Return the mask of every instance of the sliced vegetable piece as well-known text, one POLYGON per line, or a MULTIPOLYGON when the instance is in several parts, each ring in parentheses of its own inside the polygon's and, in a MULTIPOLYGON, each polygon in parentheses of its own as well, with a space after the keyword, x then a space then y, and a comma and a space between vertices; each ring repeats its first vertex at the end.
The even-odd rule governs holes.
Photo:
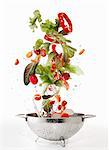
POLYGON ((38 83, 38 79, 36 75, 34 74, 33 74, 29 76, 29 81, 33 84, 37 84, 38 83))
POLYGON ((56 50, 56 45, 54 43, 52 46, 52 52, 54 52, 55 54, 56 50))
POLYGON ((63 100, 62 102, 62 106, 65 106, 67 103, 67 101, 63 100))
POLYGON ((43 95, 42 98, 44 99, 48 99, 52 97, 52 95, 43 95))
POLYGON ((63 73, 62 76, 64 80, 68 80, 70 78, 70 74, 68 73, 63 73))
POLYGON ((34 50, 34 52, 37 56, 38 55, 40 54, 40 49, 36 50, 34 50))
POLYGON ((27 85, 28 85, 30 81, 29 80, 29 76, 35 73, 35 70, 37 66, 37 64, 33 63, 31 63, 27 65, 24 71, 24 84, 27 85))
POLYGON ((56 25, 55 30, 58 31, 60 24, 58 19, 55 19, 55 23, 56 25))
POLYGON ((43 108, 45 112, 50 113, 50 112, 53 107, 53 105, 50 105, 50 100, 48 99, 49 100, 44 100, 42 104, 43 108))
POLYGON ((70 89, 69 88, 69 83, 65 80, 63 80, 66 90, 70 89))
POLYGON ((50 42, 55 42, 55 43, 59 44, 59 42, 54 40, 52 36, 46 34, 44 37, 44 39, 50 42))
POLYGON ((85 49, 82 49, 79 53, 79 55, 82 55, 85 51, 85 49))
POLYGON ((40 48, 43 43, 43 40, 42 39, 38 39, 35 43, 35 46, 32 47, 37 50, 37 49, 41 49, 40 48))
POLYGON ((69 118, 70 117, 68 113, 64 113, 60 116, 63 118, 69 118))
POLYGON ((68 71, 72 73, 76 73, 75 74, 79 75, 83 74, 83 72, 79 66, 74 66, 70 64, 66 64, 64 67, 66 71, 68 71))
POLYGON ((49 42, 46 42, 41 45, 41 50, 42 48, 46 50, 46 54, 48 54, 49 50, 50 44, 49 42))
POLYGON ((41 100, 41 95, 39 94, 35 94, 34 99, 37 101, 41 100))
POLYGON ((30 18, 30 23, 29 21, 30 25, 29 25, 33 32, 35 31, 35 28, 38 28, 36 24, 37 19, 39 23, 42 21, 41 15, 39 11, 40 10, 36 10, 33 12, 34 16, 32 19, 30 16, 29 20, 30 18))
POLYGON ((46 56, 46 50, 45 49, 41 49, 40 52, 41 56, 44 57, 46 56))
POLYGON ((62 47, 63 47, 64 55, 64 60, 67 64, 69 62, 69 58, 72 58, 74 55, 76 51, 76 49, 72 47, 65 44, 63 44, 62 47))
POLYGON ((32 52, 33 51, 29 51, 26 55, 27 58, 29 58, 33 55, 32 52))
POLYGON ((58 105, 58 110, 61 110, 62 106, 60 105, 58 105))
POLYGON ((61 100, 61 99, 60 95, 57 95, 55 96, 58 102, 62 101, 61 100))
POLYGON ((63 29, 63 31, 67 33, 72 32, 72 23, 68 16, 64 13, 62 12, 63 13, 59 13, 58 16, 59 21, 60 25, 63 29), (64 19, 67 21, 68 25, 65 25, 64 19))
POLYGON ((50 100, 50 105, 52 105, 56 102, 52 100, 51 102, 50 100))
POLYGON ((59 80, 60 76, 58 72, 55 72, 54 77, 55 80, 59 80))
POLYGON ((18 65, 19 64, 19 60, 17 59, 16 58, 14 65, 18 65))

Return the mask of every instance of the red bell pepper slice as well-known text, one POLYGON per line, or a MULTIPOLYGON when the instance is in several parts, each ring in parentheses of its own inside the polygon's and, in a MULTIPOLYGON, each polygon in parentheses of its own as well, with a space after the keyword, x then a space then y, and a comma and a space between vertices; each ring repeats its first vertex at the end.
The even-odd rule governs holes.
POLYGON ((64 13, 59 13, 58 16, 58 20, 59 18, 60 25, 63 29, 63 31, 67 33, 72 32, 73 28, 72 30, 72 23, 68 16, 64 13), (69 26, 65 25, 64 18, 66 20, 69 26))
POLYGON ((53 42, 59 44, 59 42, 57 41, 54 42, 54 40, 51 36, 46 34, 44 37, 44 39, 50 42, 53 42))

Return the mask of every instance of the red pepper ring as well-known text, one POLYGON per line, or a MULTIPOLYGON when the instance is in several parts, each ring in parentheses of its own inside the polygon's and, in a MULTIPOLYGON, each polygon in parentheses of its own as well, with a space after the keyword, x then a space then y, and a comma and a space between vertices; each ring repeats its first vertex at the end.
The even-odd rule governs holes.
POLYGON ((63 31, 67 33, 72 32, 73 28, 72 30, 72 23, 68 16, 64 13, 59 13, 58 16, 58 20, 59 18, 60 25, 63 29, 63 31), (69 26, 69 28, 66 24, 65 26, 64 19, 66 20, 69 26))
MULTIPOLYGON (((51 36, 46 34, 44 37, 44 39, 50 42, 54 42, 54 40, 51 36)), ((57 40, 55 43, 59 44, 59 42, 57 40)))

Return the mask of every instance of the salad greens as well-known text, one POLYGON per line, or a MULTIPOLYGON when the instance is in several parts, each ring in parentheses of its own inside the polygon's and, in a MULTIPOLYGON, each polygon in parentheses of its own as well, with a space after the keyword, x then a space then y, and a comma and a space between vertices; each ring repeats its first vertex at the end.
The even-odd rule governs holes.
MULTIPOLYGON (((25 67, 24 74, 24 84, 27 85, 31 82, 34 85, 38 83, 38 78, 40 78, 42 83, 38 84, 42 86, 43 84, 47 85, 43 92, 43 95, 38 94, 40 93, 35 94, 34 99, 34 100, 38 101, 42 99, 43 99, 42 106, 43 110, 48 114, 50 114, 51 113, 53 109, 53 105, 56 101, 53 99, 57 99, 58 103, 58 105, 57 109, 62 113, 66 108, 67 103, 64 99, 61 103, 61 98, 59 94, 60 87, 64 86, 68 91, 69 87, 69 83, 68 80, 71 79, 71 73, 78 75, 84 74, 83 73, 83 71, 77 66, 72 65, 70 61, 74 57, 77 50, 73 47, 70 45, 71 41, 65 37, 73 31, 72 23, 68 16, 64 13, 59 13, 57 18, 56 18, 53 23, 52 21, 48 19, 44 21, 43 22, 41 14, 39 10, 35 10, 33 13, 33 17, 29 17, 29 25, 34 33, 36 29, 40 27, 41 31, 45 34, 43 39, 37 39, 34 44, 33 49, 34 50, 29 51, 26 56, 31 62, 25 67), (58 47, 57 45, 61 45, 62 51, 60 53, 57 51, 58 47), (46 61, 43 65, 40 60, 44 57, 46 57, 46 61), (52 94, 48 94, 47 90, 54 92, 52 94), (67 24, 66 26, 65 21, 66 19, 67 24)), ((85 51, 82 51, 78 54, 80 55, 85 51)), ((68 118, 68 113, 67 116, 68 118)))

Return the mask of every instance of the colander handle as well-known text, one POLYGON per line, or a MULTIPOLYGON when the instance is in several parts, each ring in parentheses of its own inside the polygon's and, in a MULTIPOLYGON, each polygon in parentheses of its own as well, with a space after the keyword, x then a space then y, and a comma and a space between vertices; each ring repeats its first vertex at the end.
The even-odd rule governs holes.
POLYGON ((24 118, 27 122, 27 115, 25 114, 19 114, 15 116, 22 118, 24 118))
POLYGON ((89 118, 96 117, 96 115, 86 114, 87 115, 83 115, 82 118, 86 119, 89 118))

